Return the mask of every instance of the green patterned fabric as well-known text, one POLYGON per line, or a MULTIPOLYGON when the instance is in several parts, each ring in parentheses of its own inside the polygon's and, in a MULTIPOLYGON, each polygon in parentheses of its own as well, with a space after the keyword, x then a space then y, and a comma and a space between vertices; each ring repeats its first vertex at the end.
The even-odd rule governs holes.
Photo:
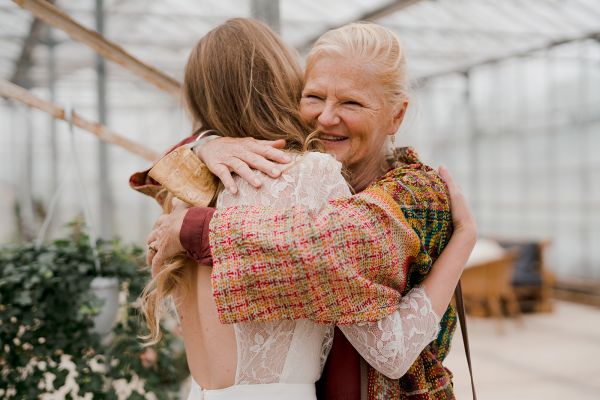
MULTIPOLYGON (((438 186, 440 179, 431 179, 431 174, 437 175, 432 169, 422 164, 411 148, 397 149, 392 160, 396 169, 379 181, 378 185, 384 184, 398 189, 390 191, 402 209, 407 221, 418 236, 422 244, 422 250, 409 267, 406 287, 403 294, 421 282, 430 271, 434 261, 441 253, 450 238, 452 230, 452 221, 449 207, 441 206, 448 203, 439 197, 446 193, 445 188, 438 186), (399 188, 393 184, 399 181, 403 183, 399 188)), ((425 348, 406 374, 398 380, 389 379, 374 369, 369 367, 369 400, 382 399, 440 400, 445 399, 454 399, 452 384, 452 373, 441 364, 450 350, 451 341, 457 324, 457 316, 455 308, 451 304, 445 313, 440 323, 440 331, 436 340, 425 348)))

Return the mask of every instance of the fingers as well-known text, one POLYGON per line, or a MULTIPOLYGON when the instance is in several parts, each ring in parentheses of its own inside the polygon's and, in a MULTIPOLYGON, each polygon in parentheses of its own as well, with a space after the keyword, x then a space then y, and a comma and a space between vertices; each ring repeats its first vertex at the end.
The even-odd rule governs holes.
POLYGON ((151 266, 153 276, 157 274, 166 260, 178 254, 185 252, 185 250, 181 244, 179 237, 183 223, 188 210, 187 206, 184 202, 178 201, 174 202, 179 208, 173 210, 171 213, 162 215, 158 218, 155 224, 155 228, 150 233, 146 241, 148 245, 146 256, 147 265, 151 266))
POLYGON ((240 139, 235 139, 224 137, 203 144, 194 150, 196 153, 214 175, 218 177, 228 191, 234 194, 237 193, 237 187, 231 175, 230 168, 223 162, 233 156, 237 152, 236 148, 240 146, 240 139))
POLYGON ((154 243, 158 238, 160 235, 160 233, 158 229, 155 229, 151 231, 147 238, 146 243, 149 246, 154 243))
POLYGON ((461 207, 467 207, 465 198, 459 185, 456 184, 447 168, 445 166, 441 166, 437 169, 439 174, 445 183, 448 189, 452 206, 453 207, 459 205, 454 203, 460 202, 461 207))
POLYGON ((255 175, 246 162, 237 158, 231 158, 227 163, 231 170, 253 186, 259 188, 262 184, 261 180, 255 175))
POLYGON ((260 171, 274 178, 280 177, 282 170, 280 164, 275 163, 268 160, 263 156, 254 153, 248 152, 244 157, 244 161, 252 168, 256 170, 260 171))
POLYGON ((163 233, 163 225, 168 215, 164 214, 159 217, 154 224, 153 230, 149 234, 146 240, 147 248, 146 257, 146 261, 147 265, 151 265, 156 255, 159 244, 159 240, 163 233))
MULTIPOLYGON (((165 245, 163 236, 159 237, 157 236, 156 240, 149 242, 146 257, 146 261, 147 265, 151 267, 152 276, 154 277, 160 270, 163 264, 163 260, 165 251, 165 245)), ((157 232, 156 229, 153 233, 157 232)))
POLYGON ((286 164, 292 161, 292 157, 286 152, 275 147, 286 144, 283 140, 274 141, 253 140, 248 142, 245 147, 236 152, 235 156, 249 166, 266 174, 271 177, 276 178, 280 176, 282 169, 280 164, 286 164))
POLYGON ((444 166, 440 166, 438 169, 439 174, 447 186, 450 198, 451 206, 454 214, 454 209, 463 208, 468 209, 469 207, 466 199, 464 195, 460 186, 455 182, 447 168, 444 166))
POLYGON ((228 191, 233 194, 237 193, 237 187, 234 180, 228 167, 222 164, 218 164, 213 167, 212 171, 219 179, 223 184, 228 191))
POLYGON ((280 177, 282 169, 280 165, 289 163, 294 159, 286 152, 281 150, 285 145, 285 140, 268 141, 251 138, 231 138, 223 137, 203 144, 197 149, 197 153, 212 173, 216 175, 231 193, 237 193, 237 187, 230 173, 234 172, 253 186, 259 188, 263 183, 252 173, 251 168, 258 170, 274 178, 280 177))
POLYGON ((279 163, 286 164, 292 162, 292 157, 285 151, 281 150, 285 145, 285 141, 281 140, 275 141, 255 141, 254 146, 250 149, 260 155, 272 161, 279 163))
POLYGON ((155 230, 159 228, 165 221, 168 218, 168 214, 163 214, 158 217, 153 226, 153 230, 155 230))
POLYGON ((439 166, 438 171, 448 188, 450 200, 450 205, 455 232, 459 230, 467 234, 468 237, 475 239, 477 235, 477 229, 475 219, 467 200, 462 191, 459 185, 455 183, 448 170, 443 166, 439 166))
POLYGON ((154 250, 154 248, 150 248, 150 246, 147 250, 146 257, 146 265, 150 266, 151 264, 152 266, 152 262, 156 254, 156 253, 154 250))
POLYGON ((173 210, 178 209, 185 209, 190 208, 190 205, 176 197, 175 196, 172 200, 172 208, 173 210))
POLYGON ((446 168, 445 166, 441 165, 438 168, 438 172, 439 174, 445 182, 450 178, 451 179, 450 175, 449 177, 449 172, 446 168))
POLYGON ((442 165, 442 166, 438 167, 438 172, 450 191, 452 194, 452 192, 461 191, 460 188, 454 181, 450 173, 446 167, 442 165))
POLYGON ((149 234, 146 241, 146 244, 149 245, 156 241, 162 234, 164 229, 163 226, 165 219, 164 217, 168 214, 164 214, 166 215, 163 215, 156 221, 152 230, 149 234))
POLYGON ((153 277, 157 275, 160 271, 164 263, 163 256, 160 251, 155 254, 149 265, 151 266, 151 272, 153 277))
POLYGON ((280 139, 278 140, 272 141, 270 145, 275 148, 279 149, 283 149, 285 146, 286 142, 284 139, 280 139))

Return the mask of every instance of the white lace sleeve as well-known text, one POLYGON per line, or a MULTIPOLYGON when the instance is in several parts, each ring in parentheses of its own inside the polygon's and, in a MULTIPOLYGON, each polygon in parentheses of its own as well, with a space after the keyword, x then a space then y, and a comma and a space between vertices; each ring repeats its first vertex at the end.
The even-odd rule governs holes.
POLYGON ((382 319, 374 322, 365 322, 352 325, 340 326, 341 331, 360 354, 371 366, 391 379, 397 379, 404 375, 421 352, 438 334, 440 318, 434 311, 424 289, 416 287, 403 297, 398 310, 382 319))

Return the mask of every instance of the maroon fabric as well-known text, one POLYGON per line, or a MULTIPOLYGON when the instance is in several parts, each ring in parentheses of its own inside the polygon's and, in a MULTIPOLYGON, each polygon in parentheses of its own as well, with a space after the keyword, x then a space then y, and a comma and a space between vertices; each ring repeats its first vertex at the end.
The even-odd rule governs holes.
POLYGON ((336 326, 335 330, 333 344, 320 379, 316 385, 318 400, 360 400, 361 390, 360 367, 360 355, 354 348, 339 329, 336 326))
POLYGON ((186 212, 180 232, 180 242, 190 257, 198 263, 203 265, 212 266, 212 257, 210 249, 209 234, 209 228, 210 222, 215 211, 213 208, 201 207, 192 207, 186 212))

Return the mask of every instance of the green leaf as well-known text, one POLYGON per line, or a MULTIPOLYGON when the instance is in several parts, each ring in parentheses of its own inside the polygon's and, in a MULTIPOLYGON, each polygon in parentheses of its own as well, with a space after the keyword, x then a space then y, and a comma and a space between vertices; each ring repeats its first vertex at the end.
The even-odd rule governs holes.
POLYGON ((29 292, 24 290, 20 292, 19 292, 15 298, 14 302, 20 305, 30 305, 31 303, 31 297, 29 292))

